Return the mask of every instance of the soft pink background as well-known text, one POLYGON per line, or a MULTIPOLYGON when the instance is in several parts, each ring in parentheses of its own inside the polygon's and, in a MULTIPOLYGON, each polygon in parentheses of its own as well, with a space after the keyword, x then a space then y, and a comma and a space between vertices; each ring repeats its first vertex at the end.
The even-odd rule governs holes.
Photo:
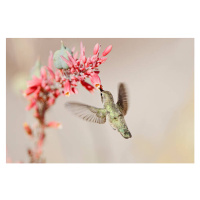
POLYGON ((50 121, 54 120, 63 123, 63 129, 59 130, 51 129, 47 130, 47 135, 44 147, 44 153, 47 162, 52 162, 59 163, 63 162, 76 163, 88 162, 107 163, 130 163, 134 162, 139 163, 183 162, 187 163, 194 162, 194 39, 100 39, 58 39, 7 39, 7 153, 14 163, 19 161, 28 162, 28 158, 26 149, 32 145, 31 141, 26 135, 22 126, 25 121, 31 124, 35 122, 31 112, 25 111, 25 107, 28 103, 19 92, 20 88, 23 88, 25 78, 39 56, 43 65, 47 64, 48 55, 50 50, 54 51, 60 48, 60 41, 63 40, 64 44, 70 48, 74 46, 79 50, 81 40, 86 48, 86 56, 92 55, 94 45, 98 42, 102 45, 101 53, 108 45, 112 44, 113 48, 106 62, 100 66, 100 77, 105 90, 110 90, 113 94, 116 101, 117 99, 118 82, 125 82, 128 88, 130 105, 128 112, 125 118, 133 137, 128 140, 123 139, 121 135, 110 127, 108 123, 102 125, 90 123, 84 121, 71 115, 64 106, 64 103, 68 101, 77 101, 98 107, 102 106, 98 90, 93 95, 80 86, 78 87, 79 93, 68 98, 63 96, 58 99, 54 107, 48 112, 47 119, 50 121))

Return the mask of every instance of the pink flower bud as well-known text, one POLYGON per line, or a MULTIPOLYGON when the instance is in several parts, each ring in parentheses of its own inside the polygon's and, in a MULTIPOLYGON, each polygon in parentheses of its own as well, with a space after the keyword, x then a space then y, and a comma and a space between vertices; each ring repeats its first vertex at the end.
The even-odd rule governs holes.
POLYGON ((47 84, 47 81, 42 81, 41 86, 43 88, 45 88, 47 84))
POLYGON ((71 80, 71 86, 77 86, 77 81, 75 80, 71 80))
POLYGON ((37 88, 38 87, 30 87, 32 88, 27 88, 23 93, 24 96, 27 96, 33 93, 33 91, 34 93, 37 88))
POLYGON ((75 70, 74 68, 71 68, 70 73, 73 74, 74 74, 75 70))
POLYGON ((41 92, 41 88, 40 85, 34 93, 34 97, 36 100, 39 96, 40 90, 41 92))
POLYGON ((82 56, 81 59, 81 61, 85 64, 87 60, 85 56, 82 56))
POLYGON ((50 74, 51 80, 54 80, 55 79, 55 75, 52 69, 48 67, 46 67, 50 74))
POLYGON ((87 60, 87 65, 90 65, 92 62, 90 57, 88 57, 87 60))
POLYGON ((36 102, 33 100, 32 99, 30 103, 26 108, 26 110, 30 110, 32 108, 36 105, 36 102))
POLYGON ((62 56, 60 57, 64 60, 62 61, 65 61, 67 65, 71 68, 73 66, 71 62, 64 57, 62 56))
POLYGON ((42 79, 46 79, 47 78, 47 74, 45 68, 46 67, 42 67, 40 71, 40 72, 42 79))
POLYGON ((72 75, 71 80, 73 80, 77 81, 78 80, 74 75, 73 77, 72 75))
POLYGON ((83 57, 85 54, 85 48, 83 47, 83 43, 81 41, 80 46, 80 51, 82 52, 80 52, 83 57))
POLYGON ((49 106, 53 105, 55 102, 55 98, 53 97, 51 98, 49 98, 48 102, 47 102, 49 106))
POLYGON ((77 65, 75 60, 74 59, 68 51, 66 51, 69 59, 71 63, 75 66, 77 65))
POLYGON ((99 71, 94 71, 94 73, 99 74, 101 72, 99 71))
POLYGON ((104 51, 102 54, 104 56, 106 56, 109 52, 110 54, 110 52, 112 49, 112 45, 109 45, 104 51))
POLYGON ((74 94, 78 94, 78 90, 74 87, 73 86, 72 91, 74 94))
POLYGON ((64 94, 68 96, 70 96, 71 90, 71 85, 69 80, 66 80, 66 81, 64 85, 64 94))
POLYGON ((44 89, 49 92, 50 90, 51 92, 51 87, 50 89, 49 85, 46 85, 44 89))
POLYGON ((36 87, 41 85, 41 79, 36 77, 37 76, 33 76, 33 79, 27 82, 27 86, 30 87, 36 87))
POLYGON ((101 82, 100 78, 99 78, 98 74, 94 73, 92 74, 91 74, 90 78, 91 82, 95 88, 96 87, 98 90, 100 88, 101 82))
POLYGON ((93 53, 95 55, 98 53, 99 49, 99 44, 97 43, 94 48, 93 53))
POLYGON ((100 58, 98 62, 102 64, 103 63, 108 59, 105 57, 101 57, 103 58, 100 58))
POLYGON ((83 74, 89 75, 93 72, 90 68, 89 70, 88 70, 83 74))
POLYGON ((58 71, 57 69, 55 73, 55 78, 56 82, 60 82, 61 78, 59 69, 58 71))
POLYGON ((93 63, 97 61, 97 55, 93 55, 91 58, 91 60, 93 63))
POLYGON ((73 56, 73 57, 75 61, 78 57, 78 52, 76 52, 73 56))
POLYGON ((79 71, 83 71, 85 68, 86 66, 87 68, 87 63, 86 65, 80 65, 79 69, 81 70, 79 71))
POLYGON ((58 90, 57 88, 54 94, 54 97, 57 98, 60 94, 59 88, 58 90))
POLYGON ((86 88, 89 92, 93 93, 94 91, 94 87, 88 83, 83 80, 84 81, 81 81, 82 86, 86 88))
POLYGON ((32 136, 32 131, 30 127, 27 123, 24 123, 23 125, 26 132, 29 136, 32 136))
POLYGON ((55 128, 60 128, 58 129, 62 128, 62 127, 61 123, 60 123, 54 121, 50 122, 45 126, 55 128))
POLYGON ((78 76, 78 80, 81 81, 82 81, 87 77, 83 75, 82 76, 78 76))

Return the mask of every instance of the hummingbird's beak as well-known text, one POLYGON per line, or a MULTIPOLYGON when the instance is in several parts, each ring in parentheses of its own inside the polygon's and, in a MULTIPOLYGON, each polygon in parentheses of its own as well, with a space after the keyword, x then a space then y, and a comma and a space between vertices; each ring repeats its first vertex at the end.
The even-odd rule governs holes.
POLYGON ((104 91, 102 85, 100 85, 100 88, 99 88, 101 92, 104 91))

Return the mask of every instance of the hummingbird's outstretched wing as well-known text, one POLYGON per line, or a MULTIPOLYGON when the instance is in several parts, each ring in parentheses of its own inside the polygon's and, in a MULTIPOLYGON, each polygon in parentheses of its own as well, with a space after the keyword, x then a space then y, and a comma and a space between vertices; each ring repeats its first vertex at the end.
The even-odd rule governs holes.
POLYGON ((79 117, 80 117, 85 120, 91 122, 102 124, 106 122, 106 110, 103 108, 98 108, 84 104, 74 102, 70 102, 65 104, 68 109, 74 114, 79 117))
POLYGON ((126 115, 128 107, 128 101, 126 88, 124 84, 122 83, 120 83, 118 93, 118 98, 117 105, 119 109, 122 113, 124 115, 126 115))

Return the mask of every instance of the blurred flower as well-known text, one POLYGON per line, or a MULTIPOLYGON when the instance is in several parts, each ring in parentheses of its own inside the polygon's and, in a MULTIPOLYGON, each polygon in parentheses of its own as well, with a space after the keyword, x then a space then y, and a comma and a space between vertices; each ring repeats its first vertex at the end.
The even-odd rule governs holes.
POLYGON ((32 131, 30 127, 27 123, 23 123, 25 124, 23 125, 26 132, 29 136, 32 136, 32 131))
POLYGON ((61 123, 60 123, 53 121, 51 122, 49 122, 46 126, 48 127, 57 128, 61 129, 62 127, 61 123))

